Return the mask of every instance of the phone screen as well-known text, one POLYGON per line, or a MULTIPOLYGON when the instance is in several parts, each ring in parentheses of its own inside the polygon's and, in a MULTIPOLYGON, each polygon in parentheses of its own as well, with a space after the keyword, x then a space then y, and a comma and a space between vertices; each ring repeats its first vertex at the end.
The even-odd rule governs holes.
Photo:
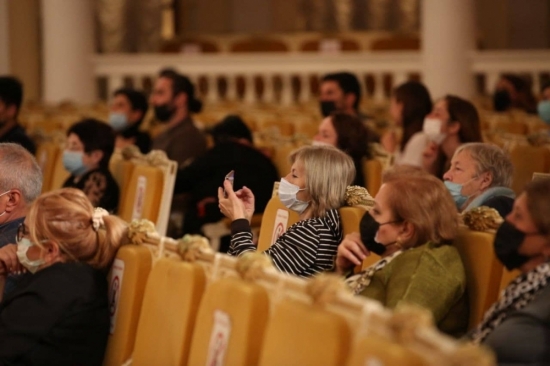
MULTIPOLYGON (((225 180, 228 180, 233 188, 234 182, 234 170, 232 170, 225 176, 225 180)), ((227 197, 227 194, 224 188, 224 197, 228 198, 227 197)))

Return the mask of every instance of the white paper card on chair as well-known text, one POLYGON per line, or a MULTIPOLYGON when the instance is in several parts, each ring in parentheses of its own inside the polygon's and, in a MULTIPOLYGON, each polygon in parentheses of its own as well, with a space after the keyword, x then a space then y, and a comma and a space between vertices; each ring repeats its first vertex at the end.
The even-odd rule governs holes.
POLYGON ((286 231, 288 222, 289 215, 288 211, 282 209, 278 209, 277 211, 271 242, 271 244, 275 243, 276 240, 286 231))
POLYGON ((116 258, 112 266, 111 277, 109 288, 109 301, 110 323, 110 334, 113 334, 115 330, 115 326, 118 310, 118 306, 124 271, 124 262, 116 258))
POLYGON ((231 322, 228 314, 217 309, 214 313, 214 322, 210 339, 208 351, 208 356, 206 365, 211 366, 224 366, 224 359, 230 338, 231 330, 231 322))
POLYGON ((145 197, 146 187, 147 180, 145 176, 139 176, 137 180, 137 184, 132 216, 132 220, 137 220, 141 219, 143 209, 143 205, 145 197))

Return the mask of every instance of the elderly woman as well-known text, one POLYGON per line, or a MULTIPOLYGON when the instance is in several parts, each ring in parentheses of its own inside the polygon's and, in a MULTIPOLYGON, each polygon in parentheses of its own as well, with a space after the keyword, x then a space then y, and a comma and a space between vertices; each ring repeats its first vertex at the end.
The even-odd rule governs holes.
POLYGON ((19 271, 22 265, 30 274, 17 283, 17 287, 0 304, 0 365, 102 365, 110 325, 106 272, 112 261, 126 231, 126 225, 119 217, 111 216, 104 210, 95 211, 90 202, 82 191, 71 188, 65 188, 42 195, 32 205, 17 235, 17 245, 10 245, 0 249, 0 276, 4 276, 11 271, 19 271))
POLYGON ((361 295, 380 301, 385 307, 394 308, 402 304, 411 304, 418 305, 430 310, 439 328, 448 334, 461 335, 466 330, 468 313, 465 291, 466 284, 465 271, 458 252, 451 244, 458 231, 458 215, 455 205, 442 182, 432 176, 415 173, 414 175, 402 174, 392 174, 385 177, 385 181, 375 198, 375 205, 363 218, 360 226, 361 234, 348 234, 339 247, 335 266, 338 273, 345 274, 354 266, 360 264, 371 252, 381 256, 381 260, 360 273, 349 277, 346 281, 356 295, 361 295))
POLYGON ((548 342, 550 338, 550 265, 550 206, 550 179, 542 179, 529 182, 525 190, 516 200, 512 211, 497 231, 494 243, 495 252, 500 261, 509 269, 519 269, 521 273, 502 293, 501 297, 487 312, 482 323, 472 332, 471 337, 475 343, 481 343, 492 348, 496 355, 499 365, 548 365, 550 358, 550 346, 548 342))
POLYGON ((462 144, 472 142, 482 142, 482 137, 478 112, 472 103, 456 96, 448 95, 436 102, 432 111, 425 120, 423 126, 423 133, 429 141, 423 152, 422 163, 422 167, 427 171, 437 177, 442 178, 444 172, 448 170, 450 166, 450 162, 457 148, 462 144))
POLYGON ((366 183, 364 178, 363 165, 363 159, 369 159, 372 157, 367 142, 373 140, 372 132, 367 128, 359 118, 342 112, 335 112, 324 119, 319 126, 318 134, 314 138, 313 145, 321 145, 323 144, 333 146, 347 153, 353 160, 356 171, 356 175, 353 184, 364 187, 366 183))
POLYGON ((487 206, 496 209, 503 218, 512 210, 515 194, 509 187, 512 183, 513 165, 508 155, 499 147, 485 143, 469 143, 461 146, 457 149, 451 161, 451 167, 444 175, 445 184, 454 200, 460 212, 467 211, 480 206, 487 206))
MULTIPOLYGON (((264 253, 272 258, 274 264, 280 271, 304 277, 308 277, 332 268, 338 245, 342 239, 342 231, 340 219, 337 209, 342 205, 347 187, 353 180, 355 171, 352 159, 340 150, 326 146, 305 146, 291 154, 290 159, 292 163, 291 172, 281 180, 278 193, 282 203, 289 209, 298 213, 300 221, 293 225, 268 249, 264 253)), ((232 220, 231 230, 232 234, 229 255, 237 255, 256 250, 250 229, 250 221, 254 211, 254 197, 251 191, 246 187, 234 192, 230 183, 225 180, 224 187, 227 199, 221 187, 218 192, 219 205, 223 214, 232 220)))

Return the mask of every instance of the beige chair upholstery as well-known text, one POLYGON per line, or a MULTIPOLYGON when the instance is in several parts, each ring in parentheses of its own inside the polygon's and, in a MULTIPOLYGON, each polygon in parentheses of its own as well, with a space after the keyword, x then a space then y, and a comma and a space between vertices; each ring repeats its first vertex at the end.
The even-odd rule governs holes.
POLYGON ((103 365, 108 366, 120 366, 132 355, 137 326, 142 306, 142 302, 145 290, 145 285, 151 269, 152 261, 151 252, 143 246, 127 245, 120 248, 117 253, 111 274, 110 288, 111 330, 109 337, 103 365))
POLYGON ((266 324, 268 320, 269 308, 269 300, 267 290, 259 285, 247 282, 239 278, 228 278, 220 279, 209 286, 204 295, 197 318, 188 365, 218 365, 222 364, 236 366, 257 365, 266 324))
POLYGON ((186 262, 172 258, 161 258, 155 265, 148 279, 141 313, 138 326, 132 362, 132 366, 169 365, 186 365, 188 356, 197 312, 206 284, 206 276, 204 270, 199 264, 186 262))

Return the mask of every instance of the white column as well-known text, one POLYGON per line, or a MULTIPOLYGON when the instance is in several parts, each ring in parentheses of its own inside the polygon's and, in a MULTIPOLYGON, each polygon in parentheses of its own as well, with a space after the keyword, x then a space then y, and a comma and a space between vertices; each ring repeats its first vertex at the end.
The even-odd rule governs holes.
POLYGON ((80 103, 92 103, 96 98, 92 58, 94 51, 94 14, 91 0, 41 0, 42 12, 43 62, 43 94, 45 102, 59 102, 63 100, 70 100, 80 103))
POLYGON ((246 74, 248 75, 244 75, 245 88, 244 93, 244 102, 248 104, 252 104, 256 102, 255 81, 255 76, 252 74, 246 74))
POLYGON ((475 89, 474 78, 471 65, 471 53, 475 46, 475 8, 474 0, 424 0, 422 4, 422 37, 423 59, 423 81, 434 98, 439 98, 447 94, 454 94, 466 98, 470 98, 474 96, 475 89))
POLYGON ((10 74, 10 53, 9 30, 8 1, 10 0, 0 0, 0 75, 10 74))

